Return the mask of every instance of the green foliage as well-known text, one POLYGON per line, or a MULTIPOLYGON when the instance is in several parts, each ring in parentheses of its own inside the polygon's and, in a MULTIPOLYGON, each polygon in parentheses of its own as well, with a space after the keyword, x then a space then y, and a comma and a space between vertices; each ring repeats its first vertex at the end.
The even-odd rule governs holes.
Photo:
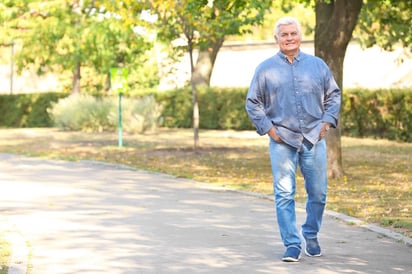
POLYGON ((27 0, 2 0, 0 3, 0 43, 7 44, 11 43, 13 40, 18 39, 25 33, 21 32, 15 30, 21 30, 25 29, 26 25, 26 20, 22 16, 30 10, 27 4, 27 0))
POLYGON ((410 142, 412 141, 412 92, 408 90, 354 90, 345 92, 343 98, 343 102, 341 114, 341 127, 343 131, 343 135, 358 137, 363 137, 372 136, 381 138, 385 138, 393 140, 400 140, 410 142))
POLYGON ((110 125, 107 119, 111 109, 115 109, 115 101, 111 102, 107 100, 97 99, 90 95, 71 95, 71 96, 64 98, 53 104, 48 111, 51 116, 55 126, 63 129, 70 130, 99 131, 99 132, 109 130, 110 125))
POLYGON ((78 80, 85 79, 85 83, 80 83, 83 88, 88 86, 88 90, 108 88, 107 76, 111 67, 126 66, 132 70, 141 71, 149 57, 142 58, 153 45, 143 30, 137 32, 135 28, 141 21, 139 16, 142 6, 131 3, 125 9, 129 10, 133 8, 133 17, 122 17, 117 13, 108 11, 106 7, 111 7, 111 1, 78 1, 56 0, 45 1, 35 0, 19 0, 0 3, 0 33, 0 37, 7 32, 7 36, 3 40, 7 45, 13 41, 17 45, 15 59, 19 72, 32 66, 40 74, 52 71, 58 73, 73 73, 73 77, 78 80), (88 78, 80 77, 85 67, 88 78), (75 73, 77 66, 81 66, 80 75, 75 73))
POLYGON ((167 44, 177 39, 185 38, 185 47, 181 48, 190 52, 195 48, 202 50, 213 49, 211 55, 216 55, 226 37, 230 35, 235 35, 244 34, 252 31, 252 27, 263 23, 265 13, 271 6, 271 1, 231 1, 225 0, 203 1, 194 0, 176 1, 153 0, 149 2, 148 8, 158 16, 157 27, 157 36, 159 40, 163 41, 167 44))
POLYGON ((58 101, 59 99, 67 96, 67 94, 59 93, 40 93, 38 94, 6 95, 0 96, 0 126, 5 127, 48 127, 52 126, 52 122, 46 110, 54 102, 58 101))
MULTIPOLYGON (((48 111, 51 116, 55 126, 67 130, 79 130, 87 132, 92 132, 113 131, 117 129, 118 125, 118 116, 119 98, 114 96, 98 98, 90 95, 82 95, 76 94, 60 100, 51 106, 48 111)), ((123 130, 127 132, 137 133, 141 133, 147 130, 152 129, 160 124, 161 108, 155 101, 153 97, 145 97, 137 99, 132 98, 122 97, 121 103, 122 109, 122 120, 123 130)))
POLYGON ((6 234, 4 231, 0 231, 0 274, 7 274, 8 272, 8 267, 11 255, 12 249, 11 243, 6 239, 6 234))
POLYGON ((160 82, 158 66, 156 58, 152 58, 156 54, 153 52, 148 55, 142 55, 136 59, 134 65, 129 70, 129 75, 128 79, 129 83, 129 90, 132 91, 138 92, 142 90, 157 88, 160 82))
MULTIPOLYGON (((127 94, 138 94, 148 89, 156 89, 161 81, 158 72, 158 67, 153 58, 151 59, 147 56, 141 56, 136 60, 136 64, 131 64, 128 67, 129 72, 128 77, 128 89, 127 94)), ((96 70, 90 67, 82 67, 81 86, 82 93, 86 94, 104 96, 109 94, 113 94, 113 91, 107 91, 106 88, 109 88, 110 83, 108 82, 110 78, 109 73, 105 74, 97 72, 96 70)), ((69 85, 64 86, 64 90, 71 90, 71 82, 67 81, 69 85)))
MULTIPOLYGON (((122 115, 123 127, 125 131, 133 133, 141 133, 150 130, 154 129, 162 123, 162 107, 158 104, 153 96, 143 96, 145 97, 133 98, 123 98, 122 103, 122 115)), ((118 113, 111 111, 109 119, 111 124, 117 126, 118 122, 118 113)))
MULTIPOLYGON (((408 90, 346 90, 343 95, 343 102, 340 121, 343 135, 357 137, 366 137, 370 136, 410 142, 412 141, 412 92, 408 90)), ((200 128, 207 129, 222 129, 255 130, 248 117, 244 108, 246 94, 247 90, 242 88, 228 89, 213 88, 200 90, 198 95, 200 111, 200 128)), ((162 93, 156 95, 157 100, 163 107, 164 126, 188 128, 192 127, 191 96, 189 88, 162 93)))
MULTIPOLYGON (((200 120, 199 128, 210 129, 236 129, 241 130, 253 128, 251 123, 245 111, 245 99, 247 90, 241 88, 237 89, 233 89, 203 88, 198 93, 200 120)), ((192 114, 191 93, 189 88, 188 88, 156 94, 156 99, 163 107, 164 126, 169 127, 175 127, 190 128, 192 125, 192 114)))
POLYGON ((384 1, 365 1, 359 18, 358 28, 357 32, 359 40, 368 47, 375 45, 375 44, 387 50, 393 50, 395 45, 401 44, 404 47, 412 49, 412 27, 411 23, 412 1, 408 0, 386 0, 384 1))
MULTIPOLYGON (((157 15, 158 19, 156 25, 158 39, 168 45, 174 46, 174 42, 178 39, 181 44, 181 50, 188 51, 190 58, 190 66, 192 74, 192 84, 195 86, 209 85, 211 74, 216 57, 226 38, 230 35, 237 35, 252 32, 253 26, 262 24, 265 12, 271 5, 271 1, 247 1, 243 0, 237 1, 226 0, 202 1, 195 0, 173 1, 152 0, 154 1, 148 1, 148 9, 157 15), (194 63, 193 52, 194 49, 201 50, 196 64, 194 63), (198 68, 202 65, 202 69, 198 68)), ((196 90, 194 90, 194 99, 196 98, 196 90)), ((197 105, 196 99, 192 104, 197 105)))
MULTIPOLYGON (((53 118, 56 125, 69 129, 76 129, 90 131, 114 130, 117 126, 117 112, 118 102, 117 96, 104 97, 98 98, 86 95, 78 96, 70 96, 60 93, 47 93, 43 94, 7 95, 0 96, 0 127, 49 127, 53 125, 53 118)), ((354 89, 344 91, 340 122, 343 135, 357 137, 371 137, 412 142, 412 90, 360 90, 354 89)), ((152 90, 143 90, 128 97, 123 97, 122 103, 123 123, 125 131, 136 132, 144 131, 158 125, 174 128, 192 128, 192 96, 190 88, 184 88, 162 92, 156 92, 152 90)), ((255 130, 244 109, 247 89, 243 88, 226 89, 218 88, 199 90, 200 128, 207 129, 255 130)))
POLYGON ((199 102, 201 120, 200 125, 201 128, 216 129, 233 129, 240 130, 251 129, 251 123, 245 110, 245 99, 247 90, 243 89, 218 89, 214 91, 210 89, 200 93, 200 104, 199 102))
MULTIPOLYGON (((282 16, 292 16, 299 19, 302 29, 304 40, 313 40, 313 37, 315 25, 315 11, 312 3, 296 3, 297 1, 287 1, 283 0, 281 1, 272 1, 272 6, 266 11, 265 18, 261 26, 254 26, 252 32, 233 37, 235 41, 236 40, 244 40, 248 41, 261 40, 274 40, 274 35, 273 31, 275 22, 282 16)), ((305 1, 298 1, 300 2, 307 2, 305 1)))
POLYGON ((192 96, 191 92, 189 88, 184 88, 166 92, 156 93, 156 101, 163 106, 163 110, 162 114, 163 116, 164 126, 169 127, 185 128, 189 128, 193 125, 192 120, 192 96))

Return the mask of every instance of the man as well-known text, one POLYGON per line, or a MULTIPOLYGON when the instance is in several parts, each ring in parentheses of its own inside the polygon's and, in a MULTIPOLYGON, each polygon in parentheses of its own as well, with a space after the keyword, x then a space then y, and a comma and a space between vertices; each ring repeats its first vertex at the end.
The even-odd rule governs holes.
POLYGON ((283 17, 277 21, 274 28, 275 38, 279 46, 279 53, 264 61, 257 67, 246 98, 246 109, 250 118, 260 135, 270 135, 269 150, 272 169, 277 220, 282 240, 286 250, 281 260, 288 262, 296 262, 300 260, 302 235, 305 243, 305 254, 309 256, 321 256, 321 250, 317 237, 321 224, 326 201, 327 183, 327 161, 325 137, 329 128, 337 126, 339 112, 341 100, 341 93, 327 65, 320 58, 301 52, 300 48, 301 40, 301 31, 299 22, 295 19, 290 17, 283 17), (306 208, 306 219, 299 232, 296 224, 295 205, 294 199, 296 183, 295 178, 298 165, 304 178, 307 195, 306 208))

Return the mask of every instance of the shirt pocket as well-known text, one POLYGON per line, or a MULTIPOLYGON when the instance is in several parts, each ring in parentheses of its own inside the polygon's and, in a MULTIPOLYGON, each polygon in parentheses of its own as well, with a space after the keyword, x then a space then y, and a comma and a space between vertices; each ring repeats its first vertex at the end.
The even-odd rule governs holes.
POLYGON ((316 73, 305 73, 301 78, 299 82, 300 82, 300 89, 303 94, 322 94, 323 92, 323 87, 322 80, 320 76, 315 74, 316 73))

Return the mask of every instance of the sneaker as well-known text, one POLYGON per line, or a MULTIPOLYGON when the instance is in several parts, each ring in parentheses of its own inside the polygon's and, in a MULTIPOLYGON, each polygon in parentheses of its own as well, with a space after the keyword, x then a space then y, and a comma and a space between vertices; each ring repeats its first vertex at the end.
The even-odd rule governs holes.
POLYGON ((282 261, 287 262, 298 262, 300 258, 301 250, 300 248, 295 246, 290 246, 292 247, 288 247, 282 259, 282 261))
POLYGON ((305 244, 305 254, 310 257, 317 257, 321 256, 321 249, 319 244, 317 238, 309 239, 307 238, 302 234, 305 244))

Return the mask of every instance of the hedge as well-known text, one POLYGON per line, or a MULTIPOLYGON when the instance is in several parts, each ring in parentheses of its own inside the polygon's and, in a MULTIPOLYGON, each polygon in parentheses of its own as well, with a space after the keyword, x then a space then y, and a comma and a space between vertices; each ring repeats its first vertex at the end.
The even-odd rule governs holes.
POLYGON ((14 128, 29 127, 52 127, 53 125, 50 117, 47 112, 47 108, 51 106, 52 102, 56 102, 61 98, 67 97, 69 94, 59 93, 36 93, 32 94, 0 95, 0 127, 14 128))
POLYGON ((412 90, 354 90, 344 93, 341 117, 341 126, 343 135, 358 137, 370 137, 385 138, 393 140, 400 140, 410 142, 412 141, 412 90))
MULTIPOLYGON (((354 89, 347 89, 343 93, 340 121, 342 135, 356 137, 371 137, 412 142, 412 90, 406 89, 391 90, 385 89, 378 90, 354 89)), ((198 93, 198 97, 200 112, 200 128, 211 129, 255 130, 245 111, 244 105, 247 89, 237 89, 223 89, 203 90, 198 93)), ((157 101, 163 105, 164 109, 165 127, 192 127, 191 93, 189 89, 182 89, 162 94, 156 94, 157 101)))
MULTIPOLYGON (((254 129, 245 111, 245 89, 204 89, 198 92, 199 112, 200 118, 199 127, 203 129, 230 129, 243 130, 254 129)), ((188 128, 192 127, 192 94, 190 89, 186 88, 164 93, 156 93, 156 99, 163 107, 164 126, 169 127, 181 127, 188 128)))
MULTIPOLYGON (((357 137, 371 137, 412 142, 412 90, 406 89, 383 89, 379 90, 353 89, 346 89, 343 94, 340 124, 343 135, 357 137)), ((255 130, 244 109, 245 99, 247 88, 215 88, 199 90, 198 95, 200 118, 200 129, 218 129, 255 130)), ((55 101, 69 95, 58 93, 48 93, 44 94, 6 95, 0 96, 0 127, 52 127, 52 122, 47 112, 47 108, 55 101)), ((164 92, 142 92, 140 96, 154 93, 157 102, 163 106, 162 114, 164 122, 163 126, 167 127, 188 128, 192 127, 192 96, 190 88, 185 88, 164 92)))

